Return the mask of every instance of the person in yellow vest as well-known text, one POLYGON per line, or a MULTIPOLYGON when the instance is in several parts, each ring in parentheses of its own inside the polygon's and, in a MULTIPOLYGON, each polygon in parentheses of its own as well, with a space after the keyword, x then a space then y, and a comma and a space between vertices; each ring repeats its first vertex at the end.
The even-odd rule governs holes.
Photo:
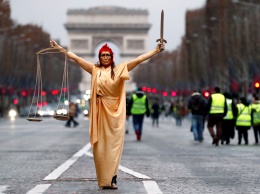
POLYGON ((149 104, 147 96, 145 94, 140 87, 139 87, 135 93, 132 96, 129 103, 130 112, 132 116, 133 122, 133 127, 135 131, 137 140, 139 141, 141 140, 143 124, 144 116, 146 115, 148 118, 150 115, 149 104))
POLYGON ((208 125, 207 123, 208 130, 212 138, 213 139, 212 144, 217 146, 219 145, 219 141, 221 137, 222 131, 222 125, 223 117, 226 115, 227 111, 227 105, 226 100, 224 95, 220 93, 220 89, 219 87, 215 87, 214 89, 215 93, 213 93, 210 97, 208 101, 208 125), (216 132, 215 134, 213 127, 216 126, 216 132))
POLYGON ((245 141, 245 145, 248 145, 248 131, 251 127, 252 117, 251 119, 252 107, 247 101, 246 98, 242 97, 237 105, 237 113, 236 124, 236 128, 238 132, 238 145, 240 145, 243 137, 245 141))
POLYGON ((225 141, 226 145, 230 144, 230 139, 233 139, 235 135, 235 124, 236 120, 234 116, 234 115, 236 111, 236 105, 230 94, 231 93, 225 92, 224 95, 226 99, 227 107, 228 108, 226 116, 223 118, 222 127, 221 144, 224 144, 225 141))
POLYGON ((258 97, 256 96, 254 96, 252 102, 252 120, 253 118, 252 124, 254 132, 255 142, 254 144, 256 145, 259 144, 260 132, 260 102, 258 97))
POLYGON ((181 126, 182 124, 182 118, 184 115, 184 103, 179 100, 176 100, 174 103, 173 110, 172 110, 173 112, 174 118, 175 116, 176 126, 181 126))

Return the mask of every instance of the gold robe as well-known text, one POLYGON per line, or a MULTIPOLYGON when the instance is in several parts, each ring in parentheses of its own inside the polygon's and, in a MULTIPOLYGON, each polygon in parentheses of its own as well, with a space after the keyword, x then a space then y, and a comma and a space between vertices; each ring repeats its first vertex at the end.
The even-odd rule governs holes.
POLYGON ((126 63, 124 63, 114 67, 115 78, 111 80, 111 67, 106 68, 94 66, 92 70, 91 95, 90 125, 90 139, 92 146, 97 178, 99 187, 110 186, 113 176, 117 175, 118 168, 122 154, 125 131, 126 109, 125 80, 130 79, 126 63))

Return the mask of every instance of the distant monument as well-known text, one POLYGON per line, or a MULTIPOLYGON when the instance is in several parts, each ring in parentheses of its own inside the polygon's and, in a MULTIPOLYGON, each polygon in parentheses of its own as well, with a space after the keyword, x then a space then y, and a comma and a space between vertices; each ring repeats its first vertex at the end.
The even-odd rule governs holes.
MULTIPOLYGON (((68 10, 67 15, 67 22, 65 26, 67 30, 69 42, 68 48, 78 55, 89 61, 94 62, 98 60, 95 56, 95 51, 101 43, 112 42, 119 48, 120 56, 121 61, 115 61, 117 65, 122 62, 128 61, 146 52, 147 50, 148 32, 151 26, 148 22, 148 11, 139 9, 130 9, 114 6, 101 6, 87 9, 78 9, 68 10)), ((90 89, 91 81, 91 76, 82 69, 82 81, 79 88, 82 92, 90 89)), ((132 91, 136 89, 136 85, 131 80, 126 82, 126 91, 132 91)), ((135 72, 132 70, 131 75, 135 72)))

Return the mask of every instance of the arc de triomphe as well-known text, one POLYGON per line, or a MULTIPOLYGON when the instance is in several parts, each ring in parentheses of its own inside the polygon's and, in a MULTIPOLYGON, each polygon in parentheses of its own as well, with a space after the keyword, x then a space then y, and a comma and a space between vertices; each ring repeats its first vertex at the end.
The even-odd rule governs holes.
MULTIPOLYGON (((116 64, 130 60, 146 52, 147 50, 148 32, 150 25, 148 22, 148 11, 139 9, 130 9, 114 6, 102 6, 100 7, 95 7, 87 9, 78 9, 68 10, 67 15, 67 23, 64 25, 67 30, 69 42, 68 48, 79 56, 83 57, 84 59, 95 63, 98 59, 96 55, 95 51, 99 45, 110 41, 117 46, 119 51, 120 61, 115 61, 116 64)), ((79 90, 84 91, 90 89, 91 79, 90 75, 82 70, 82 81, 79 90)), ((126 90, 131 91, 135 89, 135 84, 131 81, 126 81, 126 90)), ((135 72, 131 72, 132 75, 135 72)))

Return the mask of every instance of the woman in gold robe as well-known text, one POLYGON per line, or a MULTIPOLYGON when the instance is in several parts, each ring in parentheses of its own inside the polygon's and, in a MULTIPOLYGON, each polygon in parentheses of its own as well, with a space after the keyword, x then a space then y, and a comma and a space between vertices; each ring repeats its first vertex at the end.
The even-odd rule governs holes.
POLYGON ((130 79, 129 72, 142 62, 150 58, 160 52, 164 50, 164 43, 159 43, 155 49, 140 56, 128 62, 120 64, 116 66, 113 59, 113 53, 106 43, 99 51, 99 64, 94 64, 90 62, 86 61, 82 58, 71 52, 66 50, 57 44, 54 40, 50 40, 50 45, 54 48, 66 53, 68 58, 73 60, 92 76, 91 82, 90 121, 90 126, 89 130, 90 134, 90 141, 92 146, 98 184, 101 189, 117 189, 117 173, 123 149, 125 129, 126 111, 125 80, 130 79))

